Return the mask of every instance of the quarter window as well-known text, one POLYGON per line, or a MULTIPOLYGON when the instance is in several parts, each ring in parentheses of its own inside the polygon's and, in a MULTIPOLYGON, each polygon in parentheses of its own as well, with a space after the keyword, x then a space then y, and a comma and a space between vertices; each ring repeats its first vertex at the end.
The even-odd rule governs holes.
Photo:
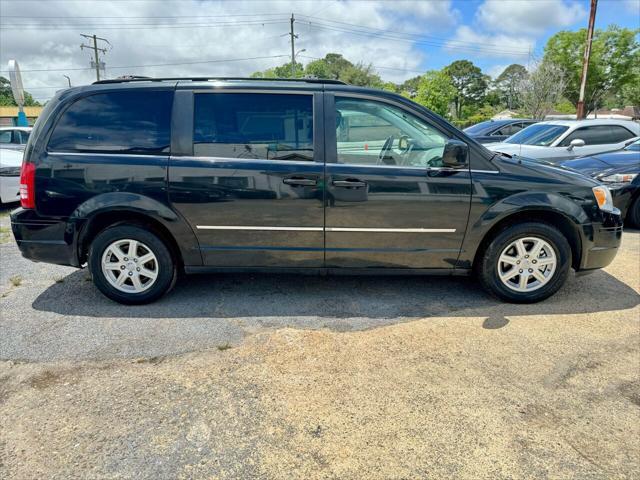
POLYGON ((131 91, 102 93, 85 97, 77 101, 68 108, 57 123, 48 145, 49 150, 57 151, 152 154, 157 154, 170 151, 170 122, 173 93, 169 91, 131 91))
POLYGON ((313 96, 306 94, 203 93, 195 95, 194 120, 194 155, 211 157, 280 160, 313 161, 313 96))
POLYGON ((392 165, 414 167, 442 166, 442 158, 447 137, 426 122, 397 107, 379 102, 353 98, 336 98, 336 119, 337 157, 339 163, 370 165, 392 165))
POLYGON ((0 132, 0 143, 7 144, 11 143, 12 141, 12 132, 11 130, 8 130, 0 132))
POLYGON ((570 145, 571 141, 575 139, 582 139, 586 145, 613 144, 622 142, 634 136, 630 131, 623 127, 618 125, 593 125, 591 126, 583 127, 575 130, 564 139, 561 146, 566 146, 570 145))

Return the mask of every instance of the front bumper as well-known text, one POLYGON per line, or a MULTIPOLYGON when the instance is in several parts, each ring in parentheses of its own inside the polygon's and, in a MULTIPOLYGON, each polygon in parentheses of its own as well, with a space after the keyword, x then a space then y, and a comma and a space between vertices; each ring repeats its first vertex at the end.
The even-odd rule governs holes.
POLYGON ((583 236, 582 255, 580 263, 580 271, 602 268, 608 266, 614 259, 618 251, 621 242, 623 227, 622 217, 618 210, 614 213, 602 213, 602 221, 583 225, 583 236))
POLYGON ((18 208, 11 213, 11 225, 13 234, 23 257, 36 262, 42 262, 79 267, 77 251, 77 237, 74 224, 61 220, 39 217, 34 210, 18 208))

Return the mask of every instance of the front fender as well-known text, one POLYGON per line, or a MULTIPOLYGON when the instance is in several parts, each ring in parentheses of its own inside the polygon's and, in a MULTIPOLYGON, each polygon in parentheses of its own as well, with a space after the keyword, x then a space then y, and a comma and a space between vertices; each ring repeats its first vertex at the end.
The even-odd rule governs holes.
POLYGON ((564 196, 553 192, 539 191, 526 191, 507 196, 492 204, 486 209, 472 204, 471 214, 458 265, 463 268, 470 268, 473 263, 476 253, 483 240, 496 225, 508 222, 509 217, 517 216, 520 221, 527 218, 527 213, 536 214, 536 219, 541 214, 548 213, 556 218, 560 216, 570 225, 582 241, 584 236, 582 225, 592 222, 580 204, 564 196))
POLYGON ((161 224, 172 236, 181 253, 185 265, 202 265, 202 259, 198 242, 194 232, 182 216, 173 210, 167 205, 155 199, 138 193, 124 192, 108 192, 93 197, 78 206, 71 214, 68 221, 73 230, 78 232, 78 245, 82 244, 82 236, 88 232, 92 221, 101 215, 107 213, 121 212, 123 221, 127 219, 127 212, 147 217, 161 224))

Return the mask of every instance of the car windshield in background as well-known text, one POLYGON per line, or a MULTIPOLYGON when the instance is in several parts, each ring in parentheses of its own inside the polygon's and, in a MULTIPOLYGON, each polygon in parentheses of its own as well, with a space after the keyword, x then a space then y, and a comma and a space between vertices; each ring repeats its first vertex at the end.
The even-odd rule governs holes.
POLYGON ((635 151, 640 151, 640 139, 637 140, 625 148, 626 150, 635 151))
POLYGON ((505 143, 519 144, 541 146, 548 146, 554 142, 558 137, 568 130, 567 126, 544 124, 536 124, 528 127, 517 133, 505 140, 505 143))

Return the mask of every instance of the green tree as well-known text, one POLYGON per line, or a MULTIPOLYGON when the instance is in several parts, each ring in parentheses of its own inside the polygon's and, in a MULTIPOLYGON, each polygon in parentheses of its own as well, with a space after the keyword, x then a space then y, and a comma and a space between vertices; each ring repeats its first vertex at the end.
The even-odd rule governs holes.
MULTIPOLYGON (((4 77, 0 76, 0 106, 18 106, 14 100, 13 95, 11 90, 10 81, 4 77)), ((24 106, 39 106, 40 104, 35 100, 31 94, 26 91, 24 93, 24 106)))
POLYGON ((428 72, 420 78, 414 100, 428 108, 443 117, 449 117, 450 109, 457 94, 457 89, 452 85, 452 80, 445 72, 434 70, 428 72))
POLYGON ((488 85, 487 76, 483 74, 481 70, 471 62, 467 60, 458 60, 444 68, 444 73, 450 77, 453 85, 456 90, 456 94, 454 98, 455 116, 458 119, 462 117, 463 106, 470 104, 477 104, 481 103, 485 95, 488 85))
POLYGON ((419 75, 408 79, 399 86, 399 90, 402 94, 408 98, 413 98, 417 95, 418 89, 420 83, 424 76, 419 75))
POLYGON ((510 109, 518 109, 521 105, 519 88, 523 80, 529 75, 525 67, 519 64, 511 64, 497 77, 494 83, 500 100, 510 109))
POLYGON ((566 87, 563 70, 559 66, 544 60, 534 71, 523 80, 520 87, 523 111, 532 118, 539 119, 543 119, 562 99, 562 94, 566 87))
MULTIPOLYGON (((595 30, 593 40, 585 93, 585 110, 590 113, 599 107, 608 95, 618 95, 631 85, 638 79, 634 74, 634 66, 640 65, 640 45, 637 39, 640 29, 633 30, 610 25, 607 30, 595 30)), ((583 57, 587 33, 585 28, 575 32, 565 31, 560 32, 551 37, 545 46, 544 61, 556 64, 563 70, 566 82, 564 96, 577 106, 579 94, 583 57)))
POLYGON ((304 73, 304 66, 300 63, 296 62, 295 67, 295 75, 292 77, 291 61, 282 65, 262 71, 258 71, 251 74, 251 78, 299 78, 303 77, 304 73))

